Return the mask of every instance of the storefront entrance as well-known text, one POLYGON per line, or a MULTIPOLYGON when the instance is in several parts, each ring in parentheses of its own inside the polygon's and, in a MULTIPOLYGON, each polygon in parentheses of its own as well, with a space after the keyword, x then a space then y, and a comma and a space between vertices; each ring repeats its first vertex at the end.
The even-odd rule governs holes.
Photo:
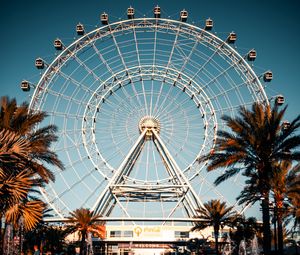
POLYGON ((94 251, 94 255, 163 255, 180 254, 179 252, 184 250, 186 246, 186 241, 167 242, 161 242, 157 241, 153 242, 149 242, 145 241, 141 242, 121 242, 123 241, 118 242, 114 241, 94 241, 93 244, 94 251))

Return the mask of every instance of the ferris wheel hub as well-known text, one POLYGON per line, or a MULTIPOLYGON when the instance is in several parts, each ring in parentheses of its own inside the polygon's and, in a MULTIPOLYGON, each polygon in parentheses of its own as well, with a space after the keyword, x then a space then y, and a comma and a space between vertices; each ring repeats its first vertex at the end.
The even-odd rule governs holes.
POLYGON ((157 132, 159 135, 160 129, 160 123, 158 119, 151 116, 145 116, 140 120, 139 125, 139 129, 141 134, 146 128, 147 130, 146 135, 146 139, 148 140, 152 138, 153 132, 153 130, 157 132))

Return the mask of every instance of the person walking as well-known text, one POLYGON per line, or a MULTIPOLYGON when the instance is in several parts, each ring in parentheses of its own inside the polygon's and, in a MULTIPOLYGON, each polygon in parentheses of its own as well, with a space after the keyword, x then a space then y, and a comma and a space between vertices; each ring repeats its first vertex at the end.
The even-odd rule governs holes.
POLYGON ((38 248, 38 245, 34 245, 34 251, 33 255, 40 255, 40 252, 38 248))

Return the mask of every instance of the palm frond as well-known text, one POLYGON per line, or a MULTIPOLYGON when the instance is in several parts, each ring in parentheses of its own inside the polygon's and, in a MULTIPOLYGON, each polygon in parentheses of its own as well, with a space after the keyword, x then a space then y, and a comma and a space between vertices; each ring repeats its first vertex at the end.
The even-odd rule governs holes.
POLYGON ((240 168, 229 168, 231 169, 226 169, 225 173, 221 175, 215 180, 214 184, 217 185, 221 184, 221 183, 235 175, 239 173, 242 169, 240 168))

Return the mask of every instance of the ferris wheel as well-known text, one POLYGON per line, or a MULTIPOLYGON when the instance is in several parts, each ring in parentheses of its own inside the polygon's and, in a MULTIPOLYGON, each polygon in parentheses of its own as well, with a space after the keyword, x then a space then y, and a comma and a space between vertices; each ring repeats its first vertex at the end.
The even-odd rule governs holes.
MULTIPOLYGON (((210 199, 221 199, 241 210, 236 204, 236 198, 244 183, 240 176, 217 187, 212 184, 221 171, 206 172, 206 162, 199 162, 199 157, 212 151, 214 146, 217 130, 227 129, 221 118, 225 114, 234 116, 239 106, 248 106, 255 102, 269 102, 262 84, 272 80, 272 72, 268 71, 258 76, 248 63, 256 59, 256 50, 251 50, 242 57, 233 47, 237 37, 233 31, 223 40, 212 33, 213 23, 212 19, 207 19, 203 28, 186 23, 189 14, 186 10, 180 11, 179 20, 163 19, 159 6, 154 8, 154 17, 137 18, 132 7, 127 10, 128 19, 110 23, 107 13, 100 15, 102 26, 87 33, 81 23, 75 28, 79 38, 69 45, 64 45, 60 39, 54 40, 54 45, 60 54, 49 64, 40 58, 36 59, 36 68, 45 69, 34 91, 30 105, 31 110, 48 112, 48 124, 56 124, 59 129, 59 139, 54 148, 67 168, 63 171, 57 170, 55 183, 51 183, 41 191, 45 199, 55 211, 58 217, 63 218, 71 211, 80 207, 90 208, 110 220, 127 220, 188 221, 194 216, 197 208, 210 199)), ((22 89, 29 91, 30 82, 22 81, 22 89)))

